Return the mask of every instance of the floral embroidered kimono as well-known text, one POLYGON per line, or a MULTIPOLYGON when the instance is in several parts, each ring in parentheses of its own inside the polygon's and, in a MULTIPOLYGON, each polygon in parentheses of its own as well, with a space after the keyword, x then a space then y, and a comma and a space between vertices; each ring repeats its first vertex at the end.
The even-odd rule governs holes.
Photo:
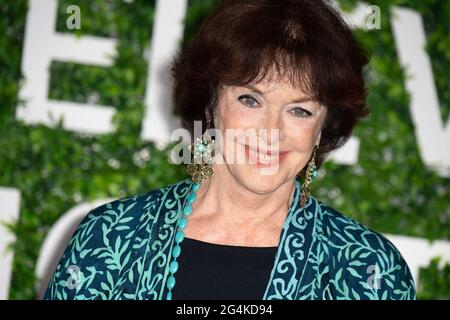
MULTIPOLYGON (((45 299, 164 299, 167 290, 166 284, 169 274, 169 265, 177 223, 183 204, 192 186, 192 181, 188 179, 166 187, 129 198, 116 200, 93 209, 81 223, 70 241, 45 293, 45 299)), ((281 233, 278 249, 264 295, 263 300, 280 299, 292 300, 309 299, 415 299, 414 283, 407 265, 397 249, 386 238, 336 211, 311 196, 305 207, 300 209, 301 182, 296 180, 294 196, 281 233)))

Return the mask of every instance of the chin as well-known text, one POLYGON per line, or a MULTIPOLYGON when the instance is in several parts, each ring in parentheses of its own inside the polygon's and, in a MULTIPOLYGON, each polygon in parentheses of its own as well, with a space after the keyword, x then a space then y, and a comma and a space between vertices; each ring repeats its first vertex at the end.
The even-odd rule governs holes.
POLYGON ((252 192, 259 194, 263 194, 270 193, 277 189, 284 183, 289 179, 279 171, 275 174, 267 175, 263 175, 259 169, 252 168, 248 168, 244 167, 229 170, 237 181, 247 189, 252 192))

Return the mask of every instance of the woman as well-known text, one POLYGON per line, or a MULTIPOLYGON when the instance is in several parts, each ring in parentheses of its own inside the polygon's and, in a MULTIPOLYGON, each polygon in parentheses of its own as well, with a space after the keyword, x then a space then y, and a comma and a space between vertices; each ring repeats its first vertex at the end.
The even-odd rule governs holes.
POLYGON ((195 120, 201 120, 205 132, 191 147, 194 163, 187 168, 192 178, 157 190, 108 203, 92 210, 76 230, 46 291, 46 299, 388 299, 415 299, 414 283, 403 257, 386 238, 336 211, 309 194, 310 185, 327 154, 343 145, 359 120, 369 114, 365 104, 366 92, 362 71, 368 60, 348 26, 326 2, 315 0, 276 1, 272 0, 227 1, 204 22, 189 48, 178 56, 172 66, 175 100, 185 128, 193 135, 195 120))

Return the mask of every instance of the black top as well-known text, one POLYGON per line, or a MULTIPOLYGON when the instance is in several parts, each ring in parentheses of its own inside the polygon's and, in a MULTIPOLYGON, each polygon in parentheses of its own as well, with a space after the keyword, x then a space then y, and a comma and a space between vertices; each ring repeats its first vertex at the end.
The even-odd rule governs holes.
POLYGON ((255 300, 261 300, 264 295, 275 259, 277 247, 249 247, 215 244, 189 238, 185 238, 181 244, 181 254, 178 260, 180 269, 175 273, 176 284, 172 291, 174 300, 190 299, 209 300, 232 300, 236 299, 255 300))

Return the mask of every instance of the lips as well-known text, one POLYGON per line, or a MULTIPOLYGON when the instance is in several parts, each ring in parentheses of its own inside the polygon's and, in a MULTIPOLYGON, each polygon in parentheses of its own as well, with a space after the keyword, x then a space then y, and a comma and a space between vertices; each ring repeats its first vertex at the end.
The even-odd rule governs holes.
POLYGON ((251 160, 250 164, 254 164, 258 167, 269 167, 281 162, 287 155, 290 151, 283 151, 263 150, 259 148, 256 148, 245 145, 245 152, 247 157, 251 160))

